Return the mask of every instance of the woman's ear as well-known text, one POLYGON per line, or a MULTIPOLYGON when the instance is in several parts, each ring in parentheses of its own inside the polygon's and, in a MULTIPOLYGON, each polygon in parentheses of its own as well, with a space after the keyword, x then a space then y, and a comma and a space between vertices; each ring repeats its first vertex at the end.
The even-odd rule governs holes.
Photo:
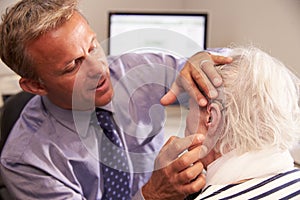
POLYGON ((222 119, 221 108, 219 104, 215 103, 212 103, 208 105, 207 108, 208 116, 207 114, 206 126, 208 130, 208 134, 212 134, 215 135, 215 134, 218 130, 218 128, 220 124, 222 119))
POLYGON ((222 133, 221 128, 222 130, 223 122, 222 114, 221 112, 222 108, 221 104, 219 104, 215 102, 208 104, 206 108, 206 120, 205 125, 207 129, 206 136, 205 134, 205 139, 203 142, 203 146, 207 147, 203 149, 203 155, 201 155, 203 158, 207 156, 213 158, 210 162, 211 162, 216 159, 217 153, 214 149, 213 149, 216 145, 222 133))
POLYGON ((29 79, 25 78, 21 78, 19 81, 19 84, 22 89, 27 92, 34 94, 40 95, 42 96, 47 94, 46 88, 45 87, 40 81, 36 80, 29 79))

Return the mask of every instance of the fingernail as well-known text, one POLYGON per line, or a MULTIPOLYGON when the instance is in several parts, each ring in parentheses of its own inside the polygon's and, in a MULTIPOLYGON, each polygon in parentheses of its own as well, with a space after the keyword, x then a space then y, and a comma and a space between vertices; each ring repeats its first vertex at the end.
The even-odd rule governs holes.
POLYGON ((206 137, 202 134, 197 134, 197 137, 198 141, 203 141, 205 138, 206 137))
POLYGON ((200 153, 199 157, 200 159, 205 157, 206 156, 208 152, 208 148, 204 145, 203 146, 202 144, 200 153))
POLYGON ((199 104, 201 106, 205 106, 207 103, 208 102, 204 99, 200 99, 199 104))
POLYGON ((213 90, 211 90, 210 93, 210 97, 213 98, 217 97, 218 95, 217 91, 213 90))
POLYGON ((214 85, 218 85, 217 86, 221 84, 222 82, 223 81, 219 78, 215 78, 213 79, 214 85))

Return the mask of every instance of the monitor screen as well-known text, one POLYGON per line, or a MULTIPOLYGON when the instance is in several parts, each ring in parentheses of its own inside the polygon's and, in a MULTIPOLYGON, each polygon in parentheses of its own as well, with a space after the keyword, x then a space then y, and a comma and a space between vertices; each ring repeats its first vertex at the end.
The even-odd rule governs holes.
POLYGON ((108 51, 109 55, 117 55, 129 52, 153 51, 173 53, 179 56, 190 56, 197 52, 206 48, 207 30, 207 14, 201 13, 134 13, 114 12, 110 12, 109 15, 108 51))

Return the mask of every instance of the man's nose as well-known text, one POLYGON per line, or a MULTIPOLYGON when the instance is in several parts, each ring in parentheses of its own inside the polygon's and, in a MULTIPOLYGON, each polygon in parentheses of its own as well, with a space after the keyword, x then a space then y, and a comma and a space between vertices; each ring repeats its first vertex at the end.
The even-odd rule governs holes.
POLYGON ((105 74, 106 69, 106 65, 102 58, 100 57, 89 55, 86 59, 84 64, 86 65, 85 69, 87 70, 87 75, 92 78, 100 78, 100 77, 104 72, 105 74))

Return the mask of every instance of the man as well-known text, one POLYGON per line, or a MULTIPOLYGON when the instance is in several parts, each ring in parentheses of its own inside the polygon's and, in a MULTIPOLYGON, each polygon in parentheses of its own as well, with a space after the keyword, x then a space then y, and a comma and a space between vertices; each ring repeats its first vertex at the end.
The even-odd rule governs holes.
MULTIPOLYGON (((22 77, 19 82, 23 90, 37 95, 25 107, 21 117, 12 130, 1 155, 1 173, 8 188, 17 199, 129 199, 133 198, 158 199, 182 198, 189 194, 199 190, 204 184, 204 179, 201 175, 201 163, 197 162, 201 149, 197 147, 182 158, 177 158, 179 154, 190 147, 201 144, 201 137, 174 138, 170 139, 159 154, 161 161, 157 161, 155 173, 148 182, 153 170, 154 159, 162 145, 162 110, 155 107, 177 74, 176 70, 185 63, 185 67, 180 73, 182 78, 177 78, 168 94, 161 99, 162 104, 166 105, 175 101, 177 95, 185 89, 203 106, 208 102, 198 90, 196 84, 203 90, 206 96, 213 98, 217 96, 214 86, 219 86, 222 81, 213 66, 210 56, 206 53, 194 55, 188 62, 166 55, 144 54, 127 54, 106 59, 93 31, 77 8, 77 2, 73 0, 60 1, 56 0, 23 0, 18 3, 4 15, 0 30, 1 60, 22 77), (144 69, 155 78, 163 78, 151 80, 140 74, 144 69), (115 134, 113 139, 108 139, 106 131, 115 134), (200 61, 204 61, 202 67, 202 71, 199 67, 200 61), (108 144, 112 144, 106 150, 102 149, 108 144), (159 71, 157 66, 163 66, 159 71), (108 171, 112 176, 106 176, 108 171), (104 122, 101 118, 108 120, 104 122)), ((213 56, 215 62, 231 62, 223 57, 213 56)))
POLYGON ((300 199, 300 170, 294 168, 294 162, 288 150, 299 140, 300 120, 299 94, 300 80, 280 62, 264 52, 254 47, 242 48, 235 47, 230 54, 233 58, 233 63, 216 67, 223 79, 223 86, 219 88, 219 96, 204 107, 200 107, 192 98, 190 102, 190 109, 187 117, 186 136, 196 133, 201 133, 206 137, 203 143, 201 160, 206 170, 206 186, 196 199, 300 199))

